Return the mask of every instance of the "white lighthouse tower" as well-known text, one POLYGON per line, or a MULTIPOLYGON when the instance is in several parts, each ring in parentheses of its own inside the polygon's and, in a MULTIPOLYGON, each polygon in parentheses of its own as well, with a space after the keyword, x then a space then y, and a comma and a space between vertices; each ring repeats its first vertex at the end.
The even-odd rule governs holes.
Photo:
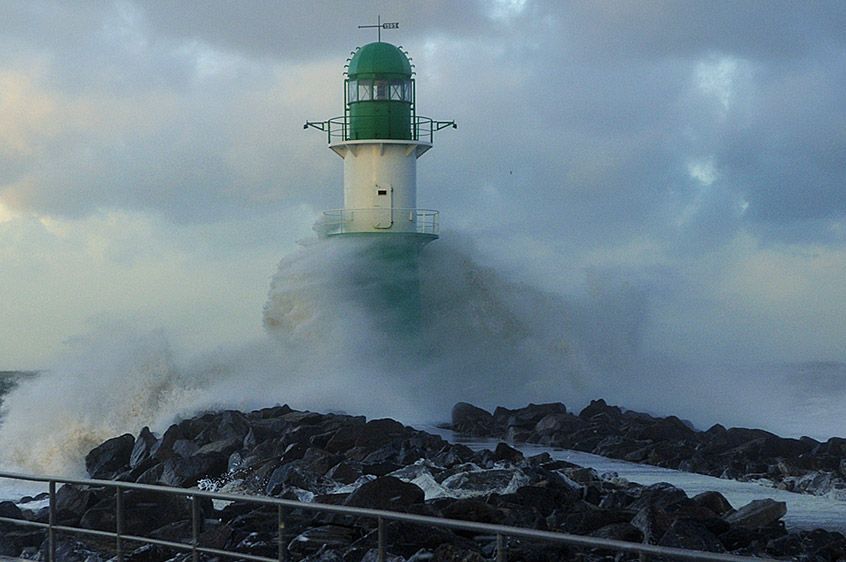
POLYGON ((324 121, 305 123, 304 128, 312 127, 327 133, 330 148, 343 158, 344 172, 343 208, 324 212, 324 217, 318 228, 319 234, 327 236, 375 236, 420 247, 438 237, 439 222, 437 211, 417 208, 416 160, 432 147, 433 133, 446 127, 457 127, 453 121, 438 121, 416 115, 416 93, 412 67, 406 52, 391 44, 379 41, 356 49, 349 60, 344 83, 345 115, 324 121))

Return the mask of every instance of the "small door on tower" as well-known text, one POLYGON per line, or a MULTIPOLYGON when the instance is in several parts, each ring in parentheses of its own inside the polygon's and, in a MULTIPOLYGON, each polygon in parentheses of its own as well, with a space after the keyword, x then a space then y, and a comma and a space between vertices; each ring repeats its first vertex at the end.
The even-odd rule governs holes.
POLYGON ((390 229, 393 224, 393 210, 392 197, 393 189, 389 184, 387 186, 376 184, 376 193, 374 201, 375 214, 374 221, 374 228, 379 229, 390 229))

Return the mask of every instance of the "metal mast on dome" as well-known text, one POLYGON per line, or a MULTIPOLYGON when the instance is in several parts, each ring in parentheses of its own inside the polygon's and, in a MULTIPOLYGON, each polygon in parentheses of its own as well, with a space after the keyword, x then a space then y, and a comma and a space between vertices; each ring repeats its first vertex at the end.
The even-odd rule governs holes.
POLYGON ((377 41, 381 43, 381 29, 399 29, 399 22, 389 22, 381 23, 381 15, 377 15, 377 25, 359 25, 358 27, 359 29, 366 28, 377 28, 377 41))

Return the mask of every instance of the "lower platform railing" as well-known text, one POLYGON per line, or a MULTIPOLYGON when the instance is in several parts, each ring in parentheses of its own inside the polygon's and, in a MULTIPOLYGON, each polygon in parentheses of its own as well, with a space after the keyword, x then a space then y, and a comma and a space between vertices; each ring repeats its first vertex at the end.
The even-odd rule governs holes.
POLYGON ((296 501, 263 496, 231 494, 109 480, 79 479, 0 472, 0 479, 47 483, 49 492, 49 517, 47 523, 0 516, 1 523, 46 529, 48 546, 47 562, 56 562, 57 532, 113 539, 117 562, 124 561, 126 542, 157 545, 180 551, 191 552, 193 561, 198 562, 202 553, 221 557, 262 562, 288 561, 286 529, 286 514, 292 510, 298 510, 372 518, 377 522, 377 560, 384 562, 390 543, 387 539, 384 522, 392 521, 457 530, 475 532, 496 541, 495 560, 501 562, 507 561, 507 538, 511 537, 583 548, 638 554, 642 561, 654 556, 666 560, 743 562, 760 561, 766 559, 698 551, 531 529, 440 518, 399 512, 296 501), (276 507, 278 527, 278 552, 275 558, 201 546, 199 540, 201 529, 200 499, 240 502, 276 507), (192 530, 190 543, 178 542, 134 535, 124 527, 125 516, 123 491, 138 490, 190 498, 191 503, 192 530), (56 485, 62 483, 82 486, 115 488, 115 531, 108 531, 57 524, 56 501, 56 485))

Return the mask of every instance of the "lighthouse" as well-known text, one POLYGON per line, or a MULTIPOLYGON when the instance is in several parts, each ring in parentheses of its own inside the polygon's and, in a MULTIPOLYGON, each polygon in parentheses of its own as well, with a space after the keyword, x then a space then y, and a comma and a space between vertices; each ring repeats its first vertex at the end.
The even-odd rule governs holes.
POLYGON ((329 147, 343 159, 343 208, 326 211, 317 228, 319 234, 328 237, 342 236, 375 237, 398 244, 408 244, 418 248, 439 237, 439 211, 417 208, 417 160, 433 146, 433 133, 447 127, 456 127, 454 121, 438 121, 416 114, 416 87, 413 67, 407 53, 401 48, 380 40, 353 50, 346 66, 344 85, 344 115, 323 121, 307 121, 303 128, 313 128, 326 132, 329 147))
POLYGON ((366 307, 388 332, 416 339, 422 319, 418 257, 421 249, 439 236, 439 211, 417 207, 417 160, 432 148, 434 133, 447 127, 456 127, 454 121, 438 121, 417 114, 414 68, 407 53, 400 47, 381 41, 381 29, 395 29, 399 24, 382 24, 380 19, 378 41, 358 48, 351 53, 344 75, 344 115, 323 121, 306 121, 304 128, 314 128, 326 133, 329 148, 343 159, 343 208, 325 211, 315 227, 319 236, 331 240, 351 253, 343 266, 343 287, 354 295, 354 300, 366 307))

